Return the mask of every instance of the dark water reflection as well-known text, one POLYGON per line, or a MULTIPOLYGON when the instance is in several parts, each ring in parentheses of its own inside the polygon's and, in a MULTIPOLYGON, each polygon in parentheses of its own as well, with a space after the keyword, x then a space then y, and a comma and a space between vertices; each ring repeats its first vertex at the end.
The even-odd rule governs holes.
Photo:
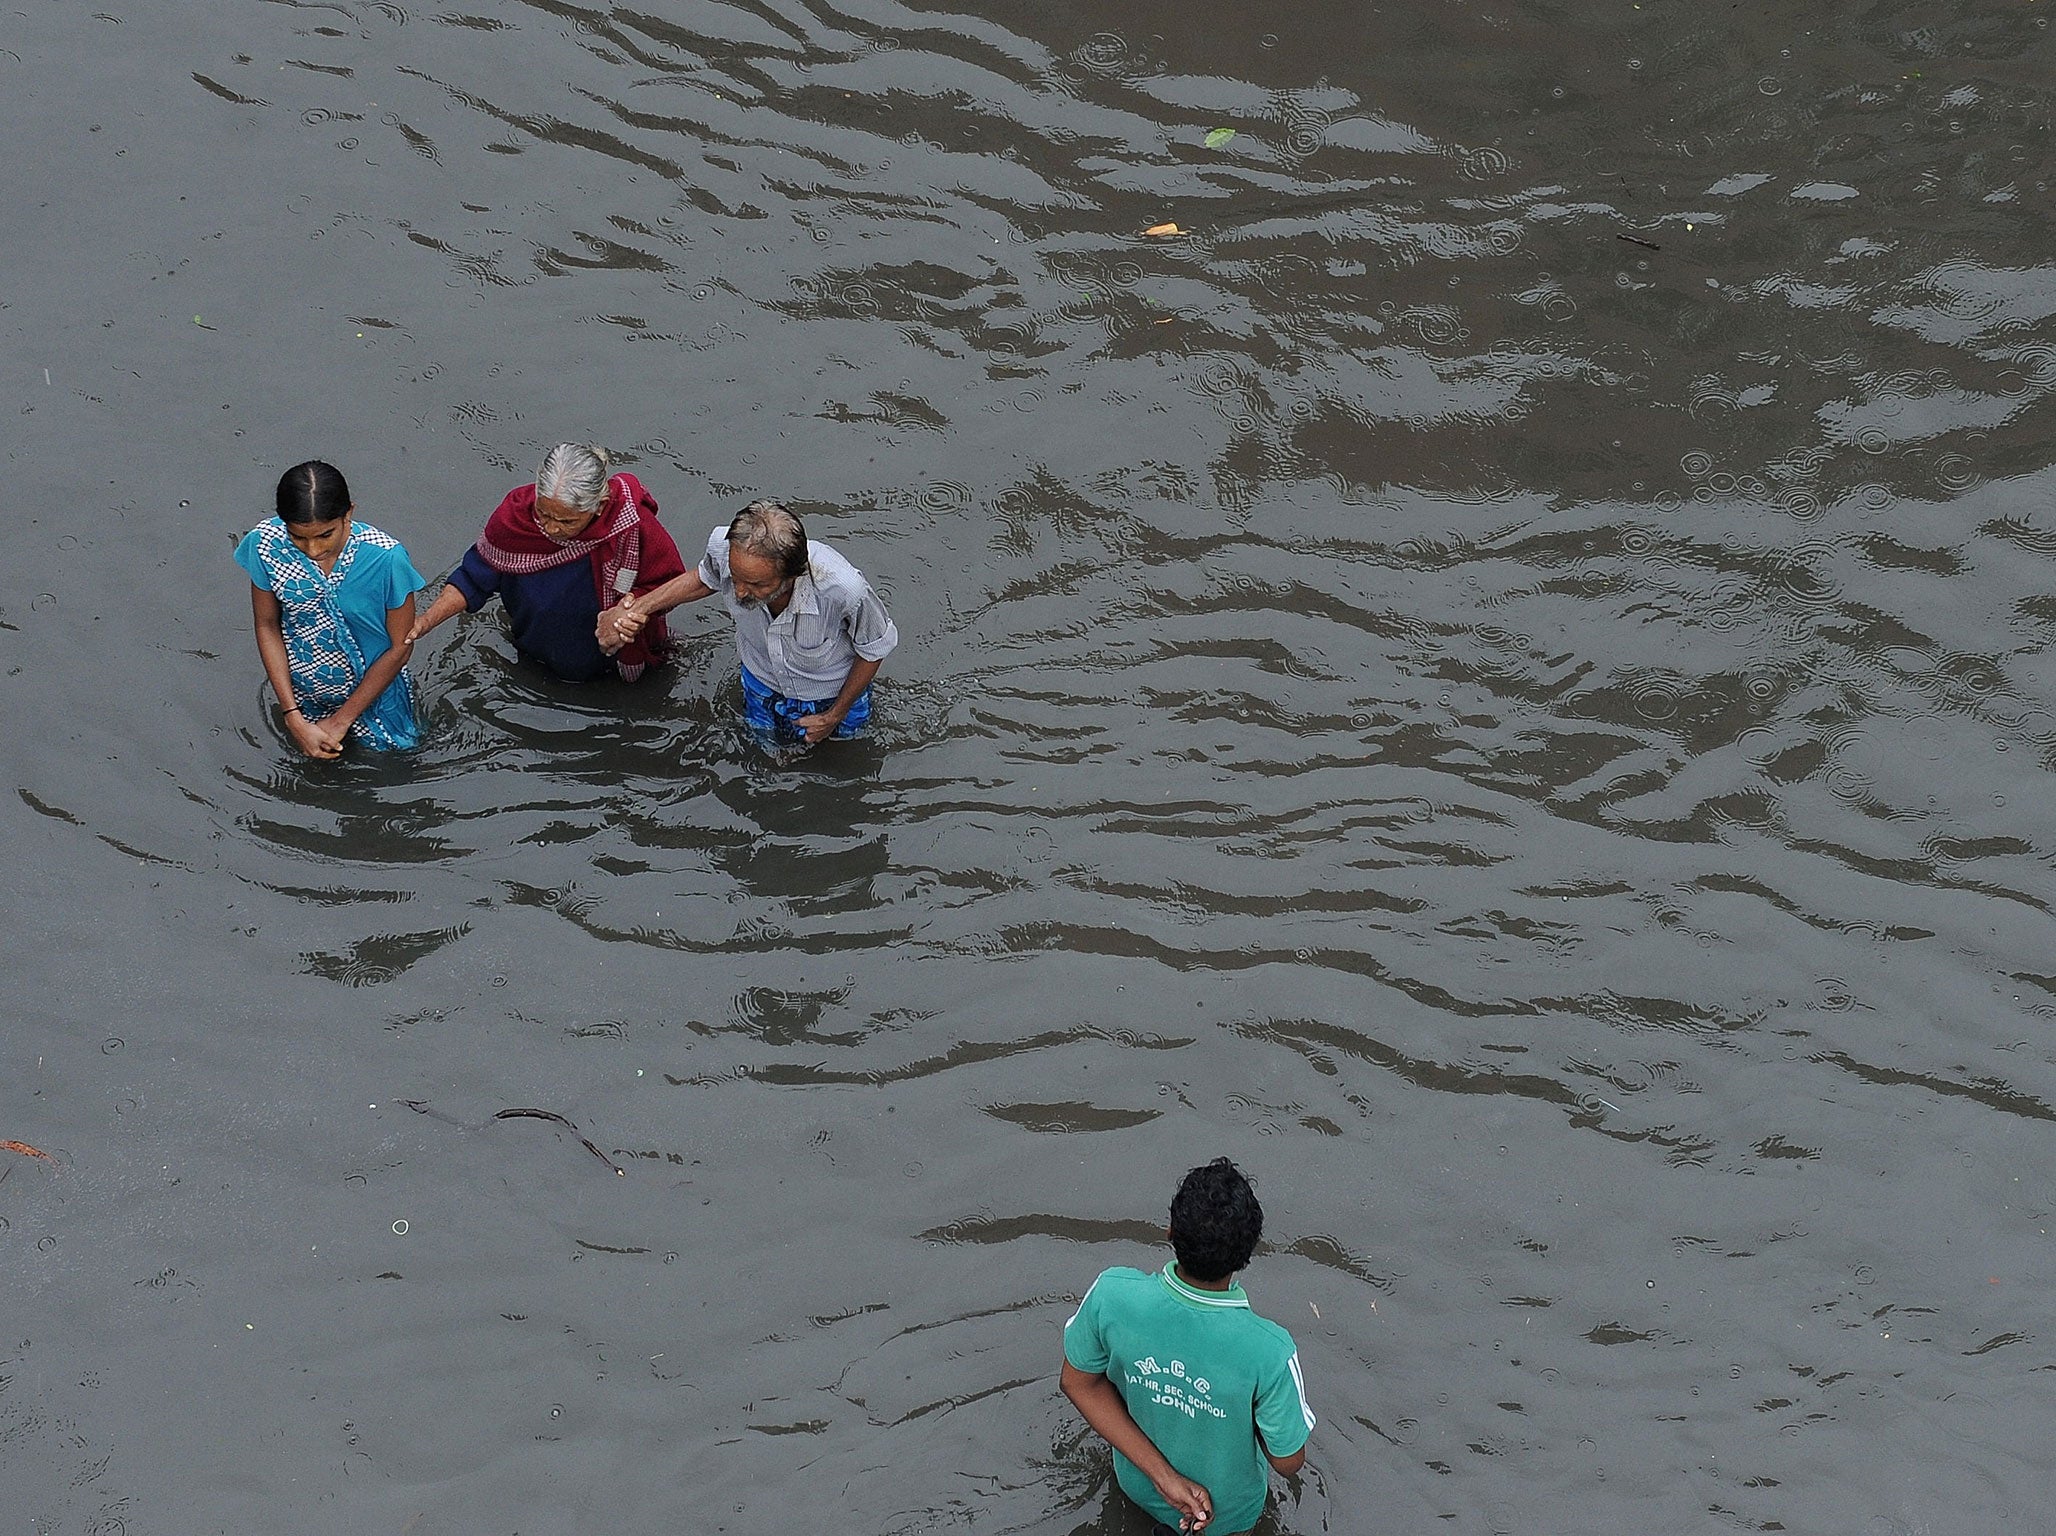
POLYGON ((2038 1416, 2048 1121, 2056 1115, 2048 794, 2056 549, 2043 421, 2056 380, 2056 280, 2039 235, 2051 172, 2050 40, 2036 5, 1733 12, 1678 7, 1004 7, 980 16, 906 6, 253 3, 202 8, 31 3, 0 19, 13 406, 0 604, 12 1013, 0 1132, 56 1152, 59 1168, 0 1153, 0 1488, 37 1532, 250 1529, 1132 1530, 1054 1382, 1058 1323, 1098 1266, 1146 1260, 1176 1172, 1224 1150, 1257 1172, 1273 1223, 1252 1289, 1300 1338, 1321 1425, 1310 1475, 1265 1530, 1986 1530, 2047 1515, 2038 1416), (420 664, 431 742, 415 760, 299 764, 268 719, 229 547, 286 463, 325 453, 425 568, 455 558, 495 499, 561 437, 607 442, 649 482, 688 548, 749 494, 781 493, 880 582, 903 630, 872 741, 781 766, 746 739, 718 614, 689 614, 680 664, 653 688, 570 690, 533 675, 489 619, 457 625, 420 664), (516 1105, 562 1113, 627 1171, 617 1179, 548 1121, 489 1119, 516 1105))

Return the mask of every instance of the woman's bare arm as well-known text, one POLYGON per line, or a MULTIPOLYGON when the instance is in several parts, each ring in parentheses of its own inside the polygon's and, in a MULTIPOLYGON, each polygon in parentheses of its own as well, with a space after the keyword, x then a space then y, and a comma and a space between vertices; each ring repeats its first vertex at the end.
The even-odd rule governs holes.
POLYGON ((289 662, 281 628, 282 608, 274 594, 252 583, 253 624, 258 650, 269 682, 280 704, 288 732, 304 754, 317 758, 331 758, 339 754, 339 746, 331 746, 324 735, 302 712, 292 685, 289 662))

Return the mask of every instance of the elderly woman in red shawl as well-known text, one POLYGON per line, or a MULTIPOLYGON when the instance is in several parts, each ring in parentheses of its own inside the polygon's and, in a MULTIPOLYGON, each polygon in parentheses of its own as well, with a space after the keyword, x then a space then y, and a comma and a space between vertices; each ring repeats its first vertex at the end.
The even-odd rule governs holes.
POLYGON ((673 539, 657 520, 657 504, 633 474, 611 474, 607 453, 595 447, 563 443, 547 453, 534 484, 511 491, 488 519, 484 531, 408 637, 415 641, 461 610, 476 611, 496 595, 503 601, 517 651, 569 681, 590 681, 612 673, 629 682, 665 655, 668 637, 659 619, 652 619, 637 633, 617 623, 613 611, 624 596, 647 592, 685 571, 673 539))

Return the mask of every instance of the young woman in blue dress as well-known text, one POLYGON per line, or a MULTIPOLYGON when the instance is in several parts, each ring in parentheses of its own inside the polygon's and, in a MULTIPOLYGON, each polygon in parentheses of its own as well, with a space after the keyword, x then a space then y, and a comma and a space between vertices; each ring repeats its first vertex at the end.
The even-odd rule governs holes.
POLYGON ((413 681, 405 670, 414 620, 414 594, 427 585, 398 541, 356 518, 347 484, 338 469, 317 459, 290 468, 277 484, 277 515, 254 528, 239 544, 234 557, 249 577, 257 648, 292 740, 311 759, 337 759, 348 741, 379 750, 409 749, 419 744, 413 681))

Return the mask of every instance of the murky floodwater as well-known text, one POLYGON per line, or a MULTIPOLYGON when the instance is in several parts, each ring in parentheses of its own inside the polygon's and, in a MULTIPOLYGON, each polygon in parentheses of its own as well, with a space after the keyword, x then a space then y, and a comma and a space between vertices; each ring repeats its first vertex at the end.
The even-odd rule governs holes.
POLYGON ((1321 1428, 1271 1531, 1989 1531, 2050 1518, 2042 1405, 2056 1077, 2048 777, 2056 742, 2056 518, 2050 513, 2052 50, 2040 5, 1299 7, 683 5, 23 2, 0 18, 7 512, 0 580, 8 1008, 0 1132, 54 1152, 0 1170, 0 1496, 24 1532, 1135 1531, 1055 1382, 1060 1320, 1094 1271, 1150 1248, 1175 1176, 1224 1151, 1257 1174, 1272 1226, 1251 1293, 1299 1337, 1321 1428), (561 688, 519 664, 491 616, 440 631, 420 664, 431 743, 412 761, 295 762, 266 708, 231 538, 263 515, 284 465, 326 455, 426 570, 454 561, 496 499, 561 438, 615 446, 689 549, 749 495, 782 494, 878 581, 902 626, 872 740, 779 769, 741 736, 723 616, 688 609, 680 665, 644 687, 561 688), (617 1178, 562 1128, 503 1108, 561 1113, 626 1171, 617 1178))

